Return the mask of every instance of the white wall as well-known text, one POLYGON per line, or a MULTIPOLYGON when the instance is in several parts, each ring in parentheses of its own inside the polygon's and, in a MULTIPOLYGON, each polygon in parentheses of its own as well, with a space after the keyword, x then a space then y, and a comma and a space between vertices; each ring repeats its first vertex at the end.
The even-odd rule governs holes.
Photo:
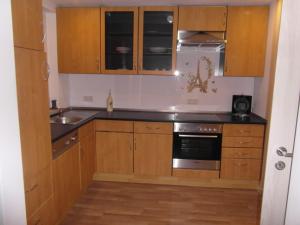
POLYGON ((0 26, 2 30, 0 37, 0 90, 0 105, 2 106, 0 112, 0 135, 1 139, 0 144, 0 224, 9 225, 26 225, 25 200, 24 193, 23 174, 21 156, 21 151, 19 129, 17 105, 16 87, 14 61, 12 25, 11 12, 11 0, 0 0, 0 26))
POLYGON ((50 100, 56 99, 59 107, 66 107, 70 105, 69 100, 69 82, 68 77, 64 76, 59 76, 58 70, 57 59, 57 44, 56 21, 56 14, 53 10, 49 5, 44 5, 44 22, 45 20, 44 28, 46 32, 46 42, 45 49, 47 53, 47 58, 50 69, 49 84, 49 96, 50 100))
POLYGON ((133 75, 129 76, 119 75, 69 75, 70 85, 70 104, 73 106, 85 106, 106 107, 106 99, 110 88, 111 89, 114 101, 114 107, 121 108, 128 108, 154 110, 198 111, 231 111, 231 104, 232 94, 253 94, 254 82, 253 78, 215 78, 215 83, 213 87, 218 89, 216 94, 209 90, 208 94, 200 93, 199 88, 188 94, 186 90, 186 82, 178 77, 152 76, 147 76, 133 75), (84 96, 92 96, 93 102, 84 101, 84 96))

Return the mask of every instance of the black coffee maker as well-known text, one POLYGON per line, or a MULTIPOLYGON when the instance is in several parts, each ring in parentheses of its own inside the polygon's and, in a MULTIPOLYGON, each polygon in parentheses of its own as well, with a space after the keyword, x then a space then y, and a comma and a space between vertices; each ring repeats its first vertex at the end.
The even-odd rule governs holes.
POLYGON ((246 95, 233 95, 232 102, 232 115, 240 119, 244 119, 248 118, 251 112, 252 96, 246 95))

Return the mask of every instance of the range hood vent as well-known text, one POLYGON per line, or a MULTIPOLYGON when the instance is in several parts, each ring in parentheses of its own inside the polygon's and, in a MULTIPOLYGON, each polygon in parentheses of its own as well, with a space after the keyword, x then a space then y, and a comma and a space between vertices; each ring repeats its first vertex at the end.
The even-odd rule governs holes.
POLYGON ((225 33, 223 32, 214 32, 194 31, 178 31, 178 42, 183 45, 190 45, 195 46, 200 44, 204 47, 207 46, 212 47, 213 45, 217 46, 220 44, 226 43, 225 37, 225 33))

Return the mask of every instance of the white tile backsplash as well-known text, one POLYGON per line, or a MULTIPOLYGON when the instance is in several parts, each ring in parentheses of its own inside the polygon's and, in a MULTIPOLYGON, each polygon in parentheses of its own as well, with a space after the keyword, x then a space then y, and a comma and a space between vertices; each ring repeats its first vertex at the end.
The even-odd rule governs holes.
POLYGON ((109 89, 111 89, 114 102, 114 107, 119 108, 128 108, 152 110, 198 111, 231 111, 231 100, 233 94, 242 94, 253 95, 254 83, 254 78, 232 78, 220 77, 214 78, 215 82, 215 86, 218 90, 217 93, 210 92, 208 93, 200 93, 198 89, 193 90, 190 94, 185 90, 186 82, 178 77, 138 75, 63 75, 68 77, 69 81, 70 99, 70 105, 75 106, 102 107, 106 107, 106 99, 108 95, 109 89), (84 96, 92 96, 93 101, 84 101, 84 96))

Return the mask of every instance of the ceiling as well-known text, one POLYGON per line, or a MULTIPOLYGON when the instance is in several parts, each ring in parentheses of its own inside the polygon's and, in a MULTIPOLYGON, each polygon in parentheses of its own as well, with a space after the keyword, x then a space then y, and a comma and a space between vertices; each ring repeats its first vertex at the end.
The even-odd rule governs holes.
POLYGON ((156 5, 219 5, 236 5, 234 4, 243 5, 258 5, 269 4, 274 0, 43 0, 47 3, 56 6, 107 6, 105 5, 113 6, 125 6, 156 5))

